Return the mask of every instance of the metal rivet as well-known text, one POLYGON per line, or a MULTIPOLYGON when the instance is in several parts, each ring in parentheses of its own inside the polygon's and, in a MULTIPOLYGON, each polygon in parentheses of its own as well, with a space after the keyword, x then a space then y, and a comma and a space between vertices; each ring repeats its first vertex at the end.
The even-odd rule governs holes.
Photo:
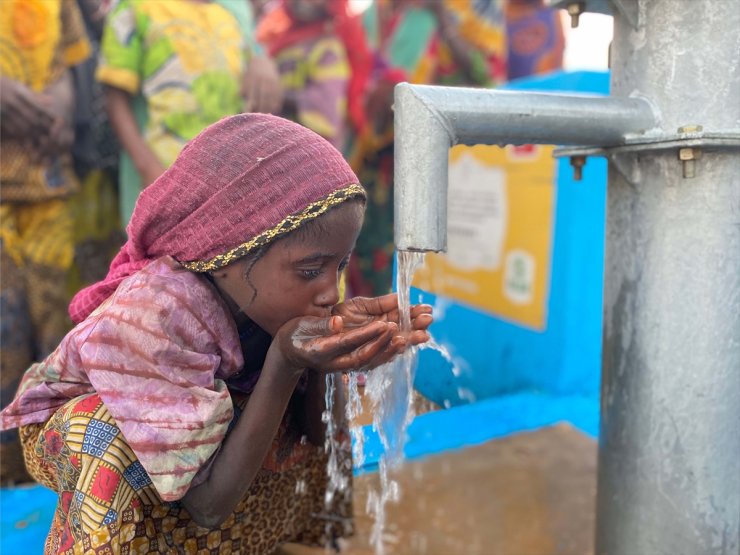
POLYGON ((703 126, 701 125, 697 125, 691 124, 693 125, 688 125, 682 126, 678 128, 678 133, 682 134, 693 133, 698 133, 703 131, 703 126))
POLYGON ((576 181, 581 181, 582 177, 582 168, 586 165, 586 160, 585 156, 570 156, 570 163, 573 169, 573 179, 576 181))
POLYGON ((571 18, 571 28, 577 28, 579 24, 579 17, 585 10, 585 2, 574 2, 567 5, 567 11, 571 18))
POLYGON ((688 147, 684 148, 680 148, 678 152, 678 157, 681 162, 682 160, 682 174, 684 178, 693 178, 696 174, 696 165, 695 161, 701 158, 702 154, 702 150, 695 148, 688 147))

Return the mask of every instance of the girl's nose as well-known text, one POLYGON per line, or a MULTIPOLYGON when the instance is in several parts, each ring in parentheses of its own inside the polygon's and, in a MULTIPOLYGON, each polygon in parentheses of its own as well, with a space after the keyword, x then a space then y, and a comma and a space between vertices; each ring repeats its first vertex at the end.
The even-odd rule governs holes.
POLYGON ((339 302, 339 278, 327 280, 328 281, 319 293, 316 300, 316 304, 323 307, 332 307, 339 302))

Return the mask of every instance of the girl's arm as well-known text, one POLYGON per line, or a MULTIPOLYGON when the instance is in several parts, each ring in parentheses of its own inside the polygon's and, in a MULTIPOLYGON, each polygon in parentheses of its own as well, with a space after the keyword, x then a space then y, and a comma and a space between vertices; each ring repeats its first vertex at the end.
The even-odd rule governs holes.
POLYGON ((280 425, 292 394, 301 373, 292 371, 278 350, 271 348, 265 361, 261 376, 236 425, 224 442, 212 465, 209 477, 206 481, 190 489, 181 501, 196 523, 207 528, 215 528, 225 520, 244 496, 262 465, 280 425))
POLYGON ((106 109, 111 124, 122 146, 131 158, 141 178, 141 185, 142 189, 150 184, 155 180, 166 170, 146 142, 139 129, 131 106, 129 93, 116 87, 106 86, 105 91, 106 109))
POLYGON ((190 489, 181 500, 195 522, 204 527, 214 528, 225 520, 244 497, 261 466, 279 427, 295 387, 305 368, 325 368, 331 372, 365 367, 381 356, 391 356, 400 351, 401 345, 390 342, 398 329, 396 325, 383 322, 376 322, 344 332, 342 317, 334 316, 329 318, 308 317, 291 320, 280 329, 271 344, 259 379, 237 423, 222 445, 212 464, 209 477, 202 483, 190 489))

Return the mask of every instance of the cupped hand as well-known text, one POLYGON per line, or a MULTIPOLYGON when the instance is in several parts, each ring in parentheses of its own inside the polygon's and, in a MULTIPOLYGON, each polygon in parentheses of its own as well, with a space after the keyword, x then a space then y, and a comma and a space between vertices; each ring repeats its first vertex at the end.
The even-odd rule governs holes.
MULTIPOLYGON (((393 293, 383 296, 370 298, 364 297, 355 297, 337 305, 332 309, 332 315, 342 316, 346 329, 366 325, 373 322, 389 322, 400 325, 397 293, 393 293)), ((410 310, 411 330, 404 330, 399 333, 409 345, 417 345, 428 341, 430 337, 427 330, 433 321, 431 306, 426 304, 413 305, 410 310)))
POLYGON ((405 348, 406 340, 398 335, 398 325, 393 322, 377 320, 346 328, 343 317, 337 315, 325 318, 313 317, 302 317, 291 320, 281 327, 273 340, 270 350, 282 358, 282 365, 294 371, 301 371, 306 368, 328 372, 370 369, 393 357, 405 348))

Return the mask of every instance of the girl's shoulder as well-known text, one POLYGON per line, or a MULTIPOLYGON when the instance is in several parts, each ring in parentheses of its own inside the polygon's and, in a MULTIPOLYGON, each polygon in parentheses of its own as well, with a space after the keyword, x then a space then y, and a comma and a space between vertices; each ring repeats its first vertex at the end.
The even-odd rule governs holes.
POLYGON ((153 261, 121 282, 113 295, 92 314, 101 318, 117 318, 124 315, 151 322, 151 325, 167 325, 168 322, 185 320, 198 322, 198 327, 221 331, 230 330, 235 327, 227 306, 215 288, 205 276, 187 270, 170 256, 163 256, 153 261))
POLYGON ((203 275, 186 269, 170 256, 163 256, 154 260, 140 270, 131 275, 120 284, 114 296, 119 300, 134 297, 141 301, 149 300, 155 305, 166 303, 170 305, 181 306, 195 312, 200 306, 209 311, 220 307, 227 311, 225 304, 211 282, 203 275))
POLYGON ((239 359, 240 349, 236 326, 227 306, 212 284, 203 276, 187 270, 170 257, 162 257, 153 261, 124 280, 115 291, 77 330, 78 341, 85 343, 109 335, 135 342, 140 337, 149 342, 157 339, 198 352, 218 352, 229 361, 239 359))

